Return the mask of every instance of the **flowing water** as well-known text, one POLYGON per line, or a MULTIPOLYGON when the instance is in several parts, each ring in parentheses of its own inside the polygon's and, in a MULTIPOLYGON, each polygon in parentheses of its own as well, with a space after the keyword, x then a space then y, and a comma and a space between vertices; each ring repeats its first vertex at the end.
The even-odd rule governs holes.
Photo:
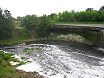
MULTIPOLYGON (((38 63, 41 68, 42 69, 38 71, 38 72, 43 74, 49 78, 104 78, 104 56, 103 49, 99 48, 99 50, 94 50, 90 48, 85 48, 85 49, 82 47, 79 48, 74 46, 66 45, 56 45, 40 44, 31 44, 29 45, 20 45, 15 46, 14 45, 15 49, 10 49, 9 51, 15 52, 17 54, 23 55, 28 58, 31 58, 38 63), (30 52, 32 53, 27 54, 23 52, 26 48, 36 48, 34 50, 32 49, 30 52), (81 49, 82 48, 84 49, 81 49)), ((31 66, 30 68, 32 68, 31 66)))

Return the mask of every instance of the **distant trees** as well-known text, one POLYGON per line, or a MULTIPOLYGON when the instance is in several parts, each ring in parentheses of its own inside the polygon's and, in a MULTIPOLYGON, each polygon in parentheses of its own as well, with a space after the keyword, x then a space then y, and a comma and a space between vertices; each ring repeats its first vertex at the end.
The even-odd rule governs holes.
POLYGON ((60 13, 58 14, 59 20, 59 22, 76 22, 75 13, 74 9, 73 11, 70 12, 66 11, 62 12, 64 13, 60 13))
POLYGON ((84 11, 79 11, 81 12, 76 12, 75 17, 78 23, 79 22, 99 22, 97 20, 99 16, 100 16, 98 12, 94 11, 86 11, 88 12, 84 11))
POLYGON ((13 32, 12 32, 14 28, 12 18, 10 11, 6 10, 4 10, 0 8, 0 39, 4 39, 11 38, 13 34, 13 32))
POLYGON ((16 21, 20 21, 24 18, 19 16, 18 16, 16 20, 16 21))
POLYGON ((103 6, 98 10, 100 11, 95 10, 92 8, 88 8, 84 11, 78 11, 76 12, 73 10, 69 12, 70 11, 65 11, 61 13, 55 14, 57 13, 53 13, 47 16, 48 15, 44 15, 40 17, 39 17, 35 15, 27 15, 24 17, 17 17, 17 20, 20 21, 21 21, 23 27, 27 29, 30 33, 32 36, 33 39, 35 36, 44 38, 45 36, 46 38, 46 32, 48 27, 54 23, 61 22, 104 22, 104 6, 103 6))
POLYGON ((21 20, 22 26, 23 26, 27 29, 30 30, 30 31, 35 29, 39 22, 39 18, 35 15, 25 15, 27 16, 23 17, 22 22, 21 20))
MULTIPOLYGON (((23 26, 23 28, 28 29, 25 31, 29 31, 30 35, 31 33, 32 38, 36 36, 38 37, 42 37, 42 38, 46 37, 46 32, 48 27, 52 25, 53 23, 62 22, 104 22, 104 6, 102 6, 98 11, 93 9, 94 8, 88 8, 84 11, 78 11, 76 12, 73 10, 69 12, 70 11, 65 11, 61 13, 55 14, 57 13, 53 13, 47 16, 48 15, 44 15, 40 17, 39 17, 35 15, 27 15, 24 17, 17 17, 17 19, 13 18, 11 15, 10 11, 6 10, 4 10, 0 8, 0 39, 6 39, 11 38, 14 34, 15 36, 16 31, 16 28, 18 28, 20 27, 15 27, 20 25, 23 26), (15 24, 12 23, 16 22, 15 23, 15 24), (12 32, 15 31, 14 33, 12 32), (17 25, 18 23, 19 25, 17 25)), ((17 30, 18 31, 18 29, 17 30)))
POLYGON ((53 23, 62 22, 104 22, 104 10, 103 12, 104 7, 103 6, 98 10, 100 11, 95 10, 92 8, 88 8, 84 11, 78 11, 76 12, 73 10, 69 12, 67 11, 61 12, 63 13, 57 13, 59 14, 51 13, 53 14, 46 16, 48 15, 44 15, 40 17, 38 17, 35 15, 28 15, 24 17, 19 17, 17 18, 20 22, 21 20, 22 26, 23 26, 28 30, 30 31, 33 36, 35 36, 32 34, 36 33, 35 35, 39 37, 40 37, 44 38, 46 35, 46 31, 48 27, 49 26, 53 23))
POLYGON ((86 11, 93 11, 93 8, 87 8, 86 11))
POLYGON ((100 12, 104 11, 104 6, 102 6, 99 10, 100 12))
POLYGON ((53 14, 48 15, 48 19, 49 17, 52 23, 53 22, 54 23, 59 21, 58 15, 55 13, 51 13, 53 14))
POLYGON ((28 30, 30 34, 32 37, 33 39, 36 35, 36 31, 35 31, 37 26, 39 25, 39 18, 35 15, 27 15, 24 17, 23 18, 21 16, 22 20, 21 21, 21 25, 28 30))
POLYGON ((39 18, 39 24, 36 28, 36 32, 38 37, 43 38, 47 37, 46 36, 46 34, 47 28, 53 24, 53 20, 52 22, 51 20, 48 16, 44 15, 43 16, 39 18))
POLYGON ((32 39, 35 35, 36 36, 44 38, 46 35, 46 33, 47 27, 51 25, 52 23, 51 19, 47 16, 46 15, 40 16, 42 17, 38 17, 35 15, 28 15, 24 17, 21 22, 22 22, 22 26, 23 26, 28 30, 31 32, 32 36, 32 39))
POLYGON ((84 11, 78 11, 76 12, 73 10, 69 12, 67 11, 61 12, 63 13, 55 14, 58 16, 54 19, 59 19, 56 21, 61 22, 104 22, 104 6, 103 6, 98 10, 100 11, 95 10, 92 8, 88 8, 84 11))

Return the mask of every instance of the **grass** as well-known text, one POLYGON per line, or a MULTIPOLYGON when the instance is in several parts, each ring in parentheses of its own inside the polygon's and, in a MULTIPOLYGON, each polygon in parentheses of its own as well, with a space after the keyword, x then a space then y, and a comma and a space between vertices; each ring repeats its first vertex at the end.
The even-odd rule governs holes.
POLYGON ((25 42, 25 41, 31 39, 29 37, 25 38, 27 37, 23 38, 22 37, 20 38, 14 38, 10 39, 0 40, 0 45, 2 46, 9 45, 13 45, 25 42))
POLYGON ((31 72, 28 72, 18 71, 13 67, 7 67, 5 68, 0 66, 0 78, 44 78, 36 73, 37 74, 35 74, 31 72))
MULTIPOLYGON (((7 67, 0 66, 0 78, 13 78, 13 76, 17 76, 16 75, 16 69, 10 66, 5 66, 7 67)), ((16 78, 17 77, 15 77, 15 78, 16 78)))
POLYGON ((8 53, 4 53, 3 51, 0 51, 0 78, 12 78, 10 76, 14 74, 16 72, 15 68, 10 65, 9 61, 13 59, 12 57, 11 59, 12 54, 8 53))
POLYGON ((45 77, 41 76, 37 73, 28 72, 20 71, 16 70, 15 67, 9 67, 11 66, 7 67, 4 67, 0 66, 0 78, 43 78, 45 77))

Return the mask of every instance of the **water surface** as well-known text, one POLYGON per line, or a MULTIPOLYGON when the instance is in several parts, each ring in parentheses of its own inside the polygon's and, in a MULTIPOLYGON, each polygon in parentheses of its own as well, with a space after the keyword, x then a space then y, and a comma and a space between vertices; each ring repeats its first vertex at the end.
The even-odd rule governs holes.
POLYGON ((99 51, 91 49, 92 48, 87 48, 87 47, 85 48, 81 47, 79 48, 75 46, 67 45, 56 45, 40 44, 31 44, 29 45, 18 45, 15 46, 14 45, 15 49, 8 49, 8 50, 13 52, 22 56, 25 56, 26 58, 30 58, 39 64, 40 68, 42 69, 37 72, 41 73, 50 78, 104 78, 104 55, 103 51, 99 51), (27 48, 37 48, 33 50, 30 49, 30 52, 32 53, 27 54, 24 52, 23 51, 27 48))

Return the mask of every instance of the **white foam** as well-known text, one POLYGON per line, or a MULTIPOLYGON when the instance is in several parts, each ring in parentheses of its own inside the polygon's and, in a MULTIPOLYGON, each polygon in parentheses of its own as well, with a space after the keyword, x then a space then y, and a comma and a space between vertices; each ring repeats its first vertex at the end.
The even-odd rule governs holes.
POLYGON ((104 48, 100 48, 99 46, 98 50, 104 51, 104 48))
POLYGON ((10 61, 10 63, 13 67, 14 66, 18 64, 20 63, 18 62, 16 62, 10 61))
POLYGON ((64 78, 64 75, 62 74, 57 74, 53 76, 49 76, 49 78, 64 78))
POLYGON ((16 55, 11 56, 17 58, 15 59, 20 59, 21 57, 20 56, 15 54, 16 55))
POLYGON ((5 53, 9 53, 9 52, 2 50, 0 50, 1 51, 3 51, 5 53))
POLYGON ((31 58, 29 58, 28 61, 33 62, 33 59, 31 58))
POLYGON ((32 72, 37 71, 37 72, 41 71, 40 65, 35 62, 31 62, 33 63, 28 63, 20 66, 15 69, 22 70, 28 72, 32 72))
MULTIPOLYGON (((44 65, 41 65, 36 62, 32 59, 31 58, 27 60, 29 60, 33 63, 28 63, 24 65, 22 65, 16 68, 16 69, 21 70, 28 72, 35 72, 33 71, 39 72, 39 74, 44 76, 48 78, 80 78, 78 77, 85 78, 104 78, 104 66, 93 66, 89 67, 91 66, 79 60, 75 59, 72 58, 70 54, 67 54, 67 52, 65 52, 60 49, 56 46, 52 45, 50 45, 52 49, 52 50, 44 52, 45 58, 47 59, 43 60, 40 61, 43 62, 41 61, 45 62, 43 63, 46 64, 47 69, 46 71, 42 68, 44 68, 44 65), (51 71, 51 69, 49 68, 51 68, 58 71, 58 73, 54 73, 57 75, 52 75, 53 71, 51 71), (50 64, 50 61, 53 61, 53 64, 50 64), (66 66, 68 68, 65 68, 66 66), (56 57, 58 58, 55 58, 56 57), (64 66, 65 64, 65 67, 64 66)), ((101 59, 102 61, 100 61, 98 62, 102 65, 104 62, 103 62, 103 59, 98 57, 87 55, 85 55, 81 53, 73 52, 73 54, 75 53, 79 55, 81 55, 87 57, 95 58, 97 59, 101 59)), ((20 58, 20 56, 16 55, 15 56, 16 58, 20 58)), ((40 55, 36 56, 39 57, 39 56, 40 55)))

